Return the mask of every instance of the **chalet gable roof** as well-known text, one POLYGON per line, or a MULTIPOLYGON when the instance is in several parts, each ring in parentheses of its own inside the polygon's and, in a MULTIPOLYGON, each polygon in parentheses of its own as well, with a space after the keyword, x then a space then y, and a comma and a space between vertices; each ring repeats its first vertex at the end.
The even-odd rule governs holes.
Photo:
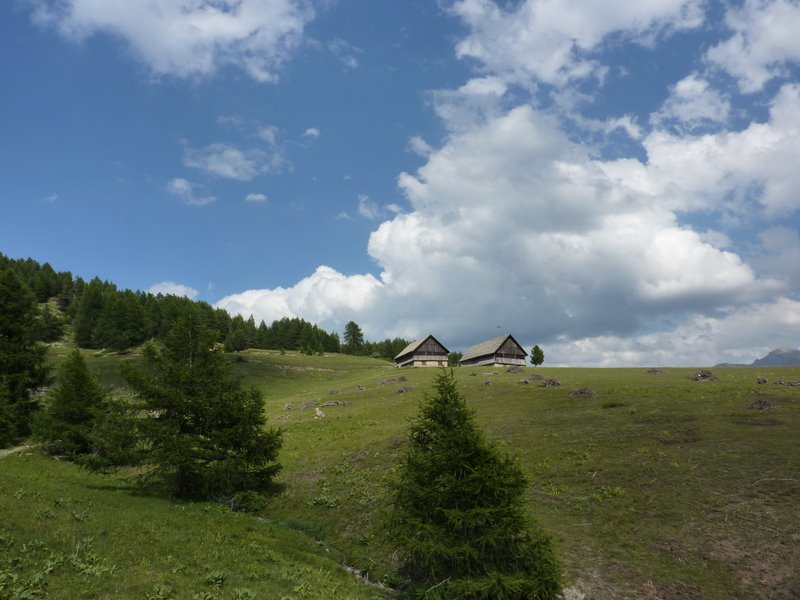
POLYGON ((449 352, 445 346, 440 342, 431 334, 423 337, 408 344, 395 358, 395 360, 399 359, 399 358, 414 352, 421 346, 430 338, 431 338, 440 346, 447 352, 449 352))
POLYGON ((497 353, 509 338, 515 343, 526 357, 528 354, 520 344, 515 340, 511 334, 505 334, 489 340, 472 346, 464 355, 461 360, 462 362, 468 360, 497 353))

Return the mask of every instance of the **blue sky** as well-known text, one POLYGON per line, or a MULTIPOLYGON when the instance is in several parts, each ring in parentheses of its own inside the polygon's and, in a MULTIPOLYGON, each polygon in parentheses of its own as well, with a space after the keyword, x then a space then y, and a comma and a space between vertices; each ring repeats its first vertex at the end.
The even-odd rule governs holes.
POLYGON ((513 1, 161 0, 150 2, 95 0, 12 0, 0 6, 0 204, 0 251, 13 257, 32 257, 86 278, 98 275, 123 287, 185 294, 262 320, 298 315, 337 332, 353 318, 371 339, 433 335, 458 350, 507 330, 525 345, 542 344, 550 364, 620 365, 749 362, 774 347, 800 344, 800 81, 800 3, 791 0, 723 2, 691 0, 513 1))

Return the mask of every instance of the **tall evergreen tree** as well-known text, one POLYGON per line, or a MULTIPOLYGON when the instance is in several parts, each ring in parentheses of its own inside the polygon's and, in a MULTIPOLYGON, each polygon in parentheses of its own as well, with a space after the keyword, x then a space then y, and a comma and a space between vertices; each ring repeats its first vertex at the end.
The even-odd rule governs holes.
POLYGON ((148 416, 141 424, 142 439, 149 447, 150 476, 162 481, 177 495, 186 497, 230 494, 243 489, 260 489, 267 486, 280 467, 275 461, 281 442, 280 430, 266 429, 262 396, 256 388, 245 388, 233 374, 216 342, 216 333, 205 326, 194 307, 189 306, 165 339, 163 348, 148 344, 144 352, 144 368, 140 369, 124 363, 123 375, 142 403, 141 408, 148 416))
POLYGON ((45 398, 44 406, 34 419, 34 435, 43 441, 46 450, 52 454, 65 455, 71 458, 90 453, 92 449, 91 436, 95 421, 103 411, 107 403, 107 396, 96 377, 91 373, 79 350, 75 349, 71 352, 59 368, 55 384, 45 398))
POLYGON ((31 418, 36 406, 32 394, 33 390, 45 384, 49 373, 45 364, 46 347, 37 342, 40 327, 37 321, 38 312, 35 295, 11 267, 0 270, 0 447, 7 445, 15 439, 29 435, 31 418))
POLYGON ((426 598, 550 600, 560 596, 561 572, 548 536, 526 517, 523 501, 527 480, 516 460, 500 452, 486 440, 457 389, 452 371, 444 371, 435 380, 435 394, 424 403, 409 432, 409 449, 400 467, 393 493, 394 503, 388 530, 402 550, 406 573, 416 596, 426 598))
POLYGON ((353 321, 351 321, 346 324, 344 334, 344 342, 343 349, 346 354, 360 354, 364 345, 364 337, 363 332, 358 324, 353 321))

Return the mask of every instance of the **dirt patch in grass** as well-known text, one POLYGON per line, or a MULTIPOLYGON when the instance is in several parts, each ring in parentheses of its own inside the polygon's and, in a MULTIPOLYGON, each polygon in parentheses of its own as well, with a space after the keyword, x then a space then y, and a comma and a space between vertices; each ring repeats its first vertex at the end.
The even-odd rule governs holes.
POLYGON ((710 539, 705 555, 712 560, 726 565, 736 574, 741 584, 745 589, 750 588, 753 594, 752 598, 791 599, 800 597, 800 581, 796 572, 796 567, 800 554, 797 544, 773 538, 767 541, 762 534, 760 541, 718 537, 710 539))

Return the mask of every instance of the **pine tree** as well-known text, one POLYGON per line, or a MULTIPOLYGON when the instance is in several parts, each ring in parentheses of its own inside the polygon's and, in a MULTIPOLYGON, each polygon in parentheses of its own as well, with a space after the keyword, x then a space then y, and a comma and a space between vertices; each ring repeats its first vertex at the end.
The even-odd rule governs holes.
POLYGON ((544 361, 544 353, 541 348, 537 344, 531 349, 531 361, 534 366, 542 365, 544 361))
POLYGON ((36 299, 31 290, 11 268, 0 270, 0 447, 7 445, 14 440, 29 435, 32 416, 37 406, 32 396, 33 390, 45 384, 49 376, 45 363, 46 347, 37 342, 40 326, 37 320, 38 314, 36 299))
POLYGON ((359 325, 353 321, 351 321, 346 324, 344 334, 344 344, 343 349, 346 354, 360 354, 364 345, 364 335, 359 325))
POLYGON ((409 432, 409 448, 393 487, 394 506, 389 519, 389 532, 400 547, 412 589, 418 597, 429 598, 550 600, 560 596, 561 572, 548 536, 526 517, 523 501, 527 480, 516 460, 499 452, 483 435, 457 389, 452 371, 445 371, 435 378, 435 395, 427 398, 409 432))
POLYGON ((100 415, 107 404, 107 396, 96 377, 90 371, 79 350, 74 350, 67 357, 60 367, 56 379, 55 386, 50 390, 45 399, 45 405, 34 420, 34 435, 43 441, 45 449, 52 454, 63 455, 73 458, 90 453, 92 449, 91 436, 95 421, 100 415))
POLYGON ((149 415, 140 425, 144 443, 148 446, 149 476, 165 483, 174 494, 185 497, 228 495, 241 490, 266 488, 281 467, 274 462, 281 444, 281 430, 265 429, 263 398, 257 388, 245 388, 233 374, 216 342, 216 333, 206 327, 193 307, 189 306, 166 338, 162 350, 149 343, 145 348, 143 370, 124 363, 123 375, 142 403, 141 410, 149 415))

